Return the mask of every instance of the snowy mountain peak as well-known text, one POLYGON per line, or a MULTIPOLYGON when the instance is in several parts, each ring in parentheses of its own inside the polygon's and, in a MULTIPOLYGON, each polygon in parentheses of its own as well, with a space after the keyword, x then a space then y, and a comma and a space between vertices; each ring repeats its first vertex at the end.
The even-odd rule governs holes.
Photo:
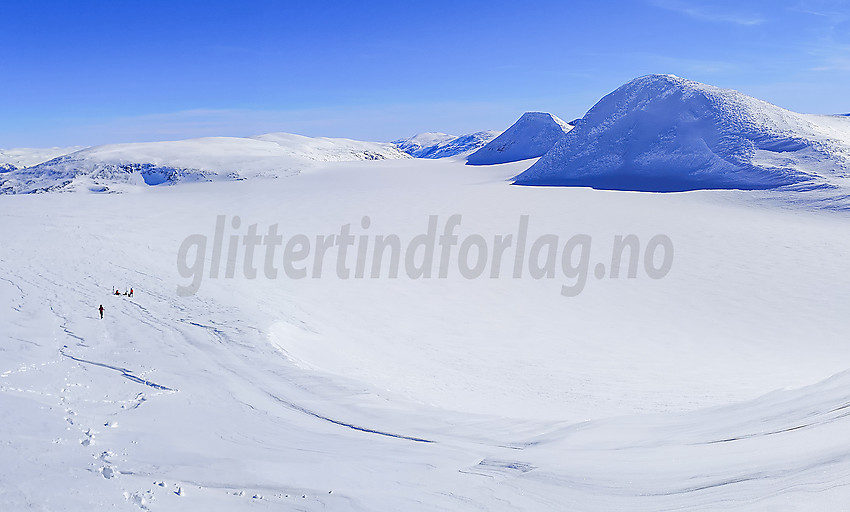
POLYGON ((515 178, 515 183, 526 185, 566 185, 629 190, 670 191, 709 188, 763 189, 821 180, 850 168, 850 124, 837 117, 798 114, 730 89, 724 89, 670 75, 648 75, 634 79, 603 98, 591 108, 578 125, 533 166, 515 178))
POLYGON ((564 131, 568 131, 572 128, 570 125, 553 114, 545 112, 525 112, 516 123, 517 124, 528 123, 526 124, 539 123, 541 124, 553 122, 561 127, 564 131))
POLYGON ((541 112, 526 112, 508 129, 485 146, 469 156, 467 163, 473 165, 483 165, 504 163, 539 157, 544 154, 573 127, 552 114, 541 112))

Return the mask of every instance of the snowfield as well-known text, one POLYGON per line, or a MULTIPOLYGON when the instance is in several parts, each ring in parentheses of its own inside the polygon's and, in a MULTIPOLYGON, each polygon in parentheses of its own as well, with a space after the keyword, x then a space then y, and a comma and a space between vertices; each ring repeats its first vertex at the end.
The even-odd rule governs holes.
MULTIPOLYGON (((850 391, 848 331, 850 224, 846 211, 807 210, 783 201, 777 192, 732 190, 655 194, 571 188, 514 187, 508 181, 529 163, 469 167, 459 160, 396 159, 379 161, 323 162, 282 178, 188 183, 172 187, 137 187, 132 194, 33 194, 0 196, 0 416, 0 503, 4 510, 466 510, 836 510, 850 500, 850 391), (274 224, 285 240, 340 234, 346 224, 352 236, 396 235, 405 243, 428 231, 429 216, 438 216, 439 236, 448 217, 462 215, 446 278, 409 278, 405 273, 356 278, 356 249, 348 251, 349 278, 340 278, 336 246, 329 251, 321 277, 288 278, 279 249, 274 280, 264 273, 264 246, 246 264, 245 238, 254 226, 262 236, 274 224), (529 243, 549 233, 563 243, 581 233, 592 237, 582 293, 566 298, 559 291, 582 276, 567 277, 559 267, 549 276, 512 278, 513 259, 502 262, 502 276, 467 279, 459 273, 459 246, 477 234, 493 248, 494 237, 514 233, 527 214, 529 243), (193 280, 179 270, 181 246, 193 235, 207 238, 201 282, 196 294, 179 298, 177 289, 193 280), (645 273, 644 249, 655 235, 666 234, 676 248, 670 273, 656 280, 645 273), (636 278, 610 277, 615 236, 632 234, 640 244, 636 278), (219 278, 210 278, 218 216, 225 216, 219 278), (236 238, 232 277, 226 277, 231 236, 236 238), (134 297, 111 295, 133 286, 134 297)), ((296 264, 313 271, 314 260, 296 264)))

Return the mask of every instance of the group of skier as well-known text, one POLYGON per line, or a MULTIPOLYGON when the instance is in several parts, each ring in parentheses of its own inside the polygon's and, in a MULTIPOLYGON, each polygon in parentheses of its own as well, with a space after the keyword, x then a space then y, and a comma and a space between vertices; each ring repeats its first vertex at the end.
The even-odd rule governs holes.
POLYGON ((122 295, 132 297, 133 295, 133 288, 130 288, 122 294, 117 288, 113 287, 113 294, 116 295, 122 295))
MULTIPOLYGON (((122 296, 133 297, 134 291, 132 287, 123 293, 121 293, 118 289, 113 287, 113 295, 119 296, 124 295, 122 296)), ((101 304, 98 309, 99 315, 102 320, 104 316, 104 306, 101 304)))

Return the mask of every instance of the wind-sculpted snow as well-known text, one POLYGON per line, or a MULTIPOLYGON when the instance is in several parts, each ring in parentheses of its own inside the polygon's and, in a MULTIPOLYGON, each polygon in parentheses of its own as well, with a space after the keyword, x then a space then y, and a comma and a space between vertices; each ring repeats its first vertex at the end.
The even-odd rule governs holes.
POLYGON ((633 80, 603 98, 588 112, 575 128, 529 169, 515 177, 515 184, 526 185, 586 186, 605 189, 652 191, 677 191, 697 189, 765 189, 806 184, 806 188, 829 188, 841 181, 850 167, 850 120, 841 117, 797 114, 735 91, 706 85, 669 75, 650 75, 633 80))
POLYGON ((850 479, 850 452, 844 440, 850 431, 850 373, 845 372, 804 389, 778 391, 744 403, 686 413, 619 418, 569 426, 531 441, 519 457, 545 469, 536 470, 526 478, 540 485, 562 485, 583 509, 618 510, 694 510, 713 509, 724 504, 732 509, 763 510, 793 508, 795 490, 806 488, 814 500, 831 491, 847 497, 850 492, 838 490, 850 479))
POLYGON ((572 126, 552 114, 540 112, 525 112, 511 127, 477 151, 469 156, 467 163, 474 165, 484 165, 505 163, 539 157, 545 153, 571 130, 572 126))
POLYGON ((442 133, 422 133, 410 138, 393 141, 393 143, 406 153, 417 158, 423 158, 434 159, 468 155, 482 147, 498 136, 501 132, 495 131, 481 131, 475 133, 459 136, 450 135, 442 133))
POLYGON ((174 141, 106 145, 80 150, 25 169, 13 169, 0 177, 0 193, 25 193, 81 190, 97 192, 115 192, 141 185, 156 185, 192 181, 237 180, 246 178, 291 176, 320 162, 332 162, 410 158, 391 144, 356 141, 348 139, 315 138, 283 133, 272 133, 249 138, 215 137, 174 141))

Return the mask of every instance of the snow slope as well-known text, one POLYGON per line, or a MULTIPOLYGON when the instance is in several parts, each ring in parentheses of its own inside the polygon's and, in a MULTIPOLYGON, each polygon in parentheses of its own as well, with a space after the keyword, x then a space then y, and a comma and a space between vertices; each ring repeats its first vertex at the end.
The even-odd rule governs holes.
MULTIPOLYGON (((221 510, 517 510, 554 511, 839 510, 850 501, 850 390, 848 333, 850 217, 844 212, 773 208, 752 199, 775 196, 775 191, 699 191, 682 194, 640 194, 582 188, 511 187, 505 181, 527 163, 469 167, 454 159, 320 162, 310 171, 285 180, 241 180, 142 188, 136 194, 36 194, 0 196, 0 444, 0 505, 1 509, 198 511, 221 510), (577 278, 512 276, 513 259, 503 262, 503 276, 468 279, 458 273, 456 245, 447 278, 376 278, 340 277, 333 246, 320 277, 288 278, 277 253, 278 278, 266 277, 261 247, 253 253, 258 275, 247 276, 244 237, 254 226, 262 236, 273 224, 287 240, 301 233, 311 240, 349 228, 351 236, 397 235, 405 243, 427 230, 430 214, 444 219, 460 213, 459 243, 477 234, 487 240, 515 232, 521 215, 529 215, 529 242, 543 235, 592 236, 584 290, 573 298, 560 295, 561 286, 577 278), (608 272, 615 236, 634 234, 643 248, 658 233, 669 236, 676 249, 672 269, 664 279, 613 277, 608 272), (190 281, 176 269, 180 245, 191 235, 207 236, 202 284, 195 295, 180 298, 175 290, 190 281), (210 278, 215 227, 219 215, 227 217, 220 264, 229 268, 230 237, 235 235, 234 277, 210 278), (111 295, 112 287, 135 287, 134 298, 111 295)), ((312 257, 296 265, 314 268, 312 257)))
POLYGON ((484 165, 504 163, 538 157, 544 154, 573 127, 552 114, 540 112, 526 112, 510 127, 504 132, 486 145, 470 155, 467 162, 473 165, 484 165))
POLYGON ((536 163, 515 178, 517 185, 588 186, 605 189, 653 191, 674 191, 698 189, 762 189, 786 186, 815 189, 845 187, 850 163, 850 118, 798 114, 732 90, 718 88, 670 75, 648 75, 631 81, 600 100, 573 130, 536 163))
POLYGON ((0 170, 6 165, 8 170, 14 170, 14 168, 21 168, 33 166, 64 155, 78 151, 84 148, 83 146, 73 146, 71 147, 33 148, 22 148, 0 149, 0 170))
POLYGON ((432 159, 461 156, 465 156, 484 146, 501 133, 497 131, 481 131, 471 134, 457 136, 436 132, 421 133, 410 138, 393 141, 402 151, 416 158, 428 158, 432 159))
POLYGON ((230 180, 257 177, 279 177, 292 175, 320 162, 409 158, 391 144, 355 141, 349 139, 315 138, 283 133, 272 133, 248 138, 226 137, 213 137, 174 141, 104 145, 81 150, 32 167, 7 173, 0 180, 0 193, 27 193, 59 190, 120 191, 146 184, 153 185, 190 181, 230 180))

